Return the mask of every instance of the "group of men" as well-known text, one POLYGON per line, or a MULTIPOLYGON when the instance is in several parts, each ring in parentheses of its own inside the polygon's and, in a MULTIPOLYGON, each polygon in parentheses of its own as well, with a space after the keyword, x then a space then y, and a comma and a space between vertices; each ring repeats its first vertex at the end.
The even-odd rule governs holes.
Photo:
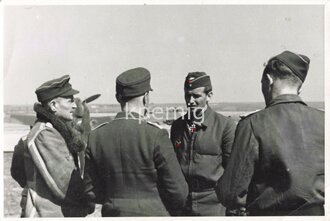
POLYGON ((111 122, 102 125, 91 131, 89 124, 89 114, 87 106, 83 102, 84 111, 81 122, 74 120, 77 107, 73 96, 79 92, 72 88, 67 75, 47 82, 36 89, 38 101, 34 106, 37 117, 37 121, 26 138, 22 139, 15 148, 11 170, 13 178, 23 187, 22 200, 22 217, 40 217, 85 216, 95 211, 95 204, 102 204, 101 216, 214 216, 237 215, 324 215, 324 112, 307 106, 298 96, 308 71, 310 61, 308 57, 287 51, 269 59, 262 75, 261 85, 266 105, 266 109, 244 116, 237 125, 232 119, 214 111, 208 104, 213 94, 210 76, 203 72, 190 72, 183 83, 187 113, 173 122, 169 138, 168 132, 157 124, 148 121, 147 110, 151 88, 149 71, 144 68, 133 68, 119 75, 116 80, 116 98, 122 109, 111 122))

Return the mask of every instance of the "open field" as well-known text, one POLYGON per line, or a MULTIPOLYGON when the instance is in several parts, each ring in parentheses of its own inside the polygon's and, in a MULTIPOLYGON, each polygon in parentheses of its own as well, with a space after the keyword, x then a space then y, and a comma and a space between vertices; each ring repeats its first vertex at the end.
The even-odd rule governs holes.
POLYGON ((29 126, 15 123, 5 123, 4 132, 4 149, 3 147, 4 155, 3 153, 4 159, 3 158, 4 168, 3 174, 4 180, 4 215, 7 217, 20 217, 20 202, 22 189, 15 180, 13 180, 10 174, 10 170, 13 151, 14 147, 17 143, 20 138, 21 137, 27 134, 29 130, 29 126))
POLYGON ((4 155, 4 216, 7 217, 19 217, 20 215, 20 201, 22 189, 15 180, 13 180, 10 174, 10 169, 12 156, 12 152, 5 152, 4 155))

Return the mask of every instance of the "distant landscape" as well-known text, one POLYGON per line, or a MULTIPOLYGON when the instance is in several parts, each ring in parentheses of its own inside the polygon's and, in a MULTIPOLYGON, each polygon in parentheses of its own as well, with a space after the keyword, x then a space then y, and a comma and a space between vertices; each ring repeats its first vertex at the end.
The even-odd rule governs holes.
MULTIPOLYGON (((28 133, 29 127, 33 125, 36 118, 33 109, 33 105, 4 105, 4 135, 5 143, 4 150, 8 151, 12 150, 13 146, 18 139, 20 137, 28 133)), ((151 104, 149 109, 155 113, 149 113, 150 117, 149 120, 162 126, 169 131, 171 125, 174 120, 182 116, 185 112, 186 108, 184 103, 168 103, 166 104, 151 104), (155 106, 158 110, 162 110, 160 114, 156 114, 155 106)), ((264 102, 248 102, 234 103, 224 102, 222 103, 211 103, 210 106, 217 112, 232 118, 236 122, 240 121, 240 116, 265 108, 264 102)), ((92 126, 95 127, 102 123, 111 121, 115 116, 117 112, 120 112, 120 106, 117 104, 89 104, 89 107, 91 115, 92 126)), ((307 105, 324 110, 324 102, 307 102, 307 105)))
MULTIPOLYGON (((210 103, 210 106, 216 111, 252 111, 252 110, 264 108, 265 105, 264 102, 222 102, 220 103, 210 103)), ((91 113, 111 113, 120 111, 120 107, 119 104, 90 104, 89 107, 91 113)), ((13 112, 18 113, 33 114, 33 105, 4 105, 4 113, 9 114, 13 112)), ((185 103, 167 103, 159 104, 151 103, 150 106, 169 107, 185 107, 185 103)), ((313 101, 311 102, 305 102, 310 106, 321 109, 324 109, 324 101, 313 101)))
MULTIPOLYGON (((264 102, 243 102, 237 103, 224 102, 220 103, 210 103, 210 106, 216 111, 220 113, 225 113, 226 116, 229 113, 245 113, 257 110, 263 109, 265 106, 264 102)), ((4 123, 24 123, 19 120, 11 118, 12 115, 23 116, 34 116, 35 114, 33 110, 33 105, 4 105, 4 123)), ((120 106, 117 104, 90 104, 89 107, 91 114, 103 114, 106 116, 107 113, 116 113, 120 111, 120 106)), ((158 107, 164 109, 168 108, 179 109, 185 110, 185 103, 175 103, 155 104, 153 103, 149 105, 152 107, 158 107)), ((320 109, 324 109, 324 102, 305 102, 310 106, 320 109)), ((237 117, 236 115, 231 117, 237 117)))

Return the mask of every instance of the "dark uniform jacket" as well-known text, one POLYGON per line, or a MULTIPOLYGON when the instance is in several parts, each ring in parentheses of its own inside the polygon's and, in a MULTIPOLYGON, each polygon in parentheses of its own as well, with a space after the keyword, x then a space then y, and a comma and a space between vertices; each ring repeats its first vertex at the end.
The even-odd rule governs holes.
POLYGON ((225 208, 220 204, 214 191, 217 182, 222 175, 231 151, 236 125, 232 119, 215 112, 208 106, 204 114, 204 120, 201 124, 196 126, 196 131, 192 134, 189 132, 187 120, 188 116, 187 113, 182 120, 182 117, 178 119, 173 123, 171 130, 171 140, 174 146, 175 151, 183 172, 188 183, 190 192, 189 203, 193 214, 198 215, 225 215, 225 208))
POLYGON ((122 112, 117 114, 114 120, 98 128, 91 132, 86 153, 86 166, 85 175, 86 191, 91 196, 95 196, 95 202, 103 204, 102 212, 102 216, 160 216, 169 215, 168 211, 179 209, 184 205, 188 192, 188 188, 178 163, 166 130, 160 128, 156 125, 147 122, 140 116, 134 112, 128 113, 122 112))
POLYGON ((232 208, 245 206, 245 198, 247 193, 246 206, 251 215, 323 215, 322 206, 324 202, 324 112, 307 106, 297 95, 279 95, 265 109, 249 116, 239 122, 236 133, 232 154, 225 172, 219 183, 219 196, 224 205, 232 208))

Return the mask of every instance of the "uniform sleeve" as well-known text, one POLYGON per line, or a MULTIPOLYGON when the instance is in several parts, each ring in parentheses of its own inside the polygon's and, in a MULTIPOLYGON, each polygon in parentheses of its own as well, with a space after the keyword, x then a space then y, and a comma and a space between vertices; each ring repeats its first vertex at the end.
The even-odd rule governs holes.
POLYGON ((60 135, 51 129, 45 129, 38 133, 29 141, 28 146, 29 151, 34 163, 46 184, 57 199, 67 201, 71 203, 74 202, 79 202, 82 195, 83 185, 79 170, 75 166, 73 157, 69 151, 65 142, 64 139, 61 139, 60 135))
POLYGON ((254 173, 255 163, 258 159, 258 143, 255 137, 249 120, 244 120, 239 123, 237 127, 235 140, 233 145, 232 152, 230 157, 226 168, 223 175, 218 182, 217 188, 216 189, 219 200, 224 205, 229 209, 233 209, 237 208, 244 207, 246 202, 245 201, 247 194, 248 188, 254 173))
POLYGON ((24 154, 26 143, 26 139, 21 138, 16 146, 15 146, 11 164, 11 175, 13 178, 13 179, 17 181, 21 187, 24 187, 26 183, 25 169, 24 164, 24 154))
POLYGON ((174 122, 171 127, 170 132, 170 139, 173 145, 174 148, 175 139, 176 131, 175 127, 176 128, 177 127, 176 124, 176 122, 174 122))
POLYGON ((84 184, 84 191, 91 201, 101 204, 103 204, 103 202, 105 186, 104 182, 102 178, 102 174, 99 174, 99 169, 94 159, 93 153, 92 152, 92 148, 94 148, 95 144, 94 140, 95 140, 94 136, 91 134, 89 137, 88 145, 85 154, 85 163, 84 184))
POLYGON ((165 205, 171 214, 175 214, 176 212, 181 210, 185 203, 188 193, 188 187, 182 172, 176 156, 171 143, 168 137, 168 133, 164 130, 160 130, 156 139, 156 144, 154 154, 154 160, 156 167, 158 175, 158 179, 159 187, 162 199, 165 205))
POLYGON ((226 126, 223 133, 223 137, 221 146, 223 155, 223 167, 226 168, 228 160, 232 150, 232 146, 234 141, 235 133, 236 126, 234 121, 230 118, 229 118, 227 122, 226 126))

